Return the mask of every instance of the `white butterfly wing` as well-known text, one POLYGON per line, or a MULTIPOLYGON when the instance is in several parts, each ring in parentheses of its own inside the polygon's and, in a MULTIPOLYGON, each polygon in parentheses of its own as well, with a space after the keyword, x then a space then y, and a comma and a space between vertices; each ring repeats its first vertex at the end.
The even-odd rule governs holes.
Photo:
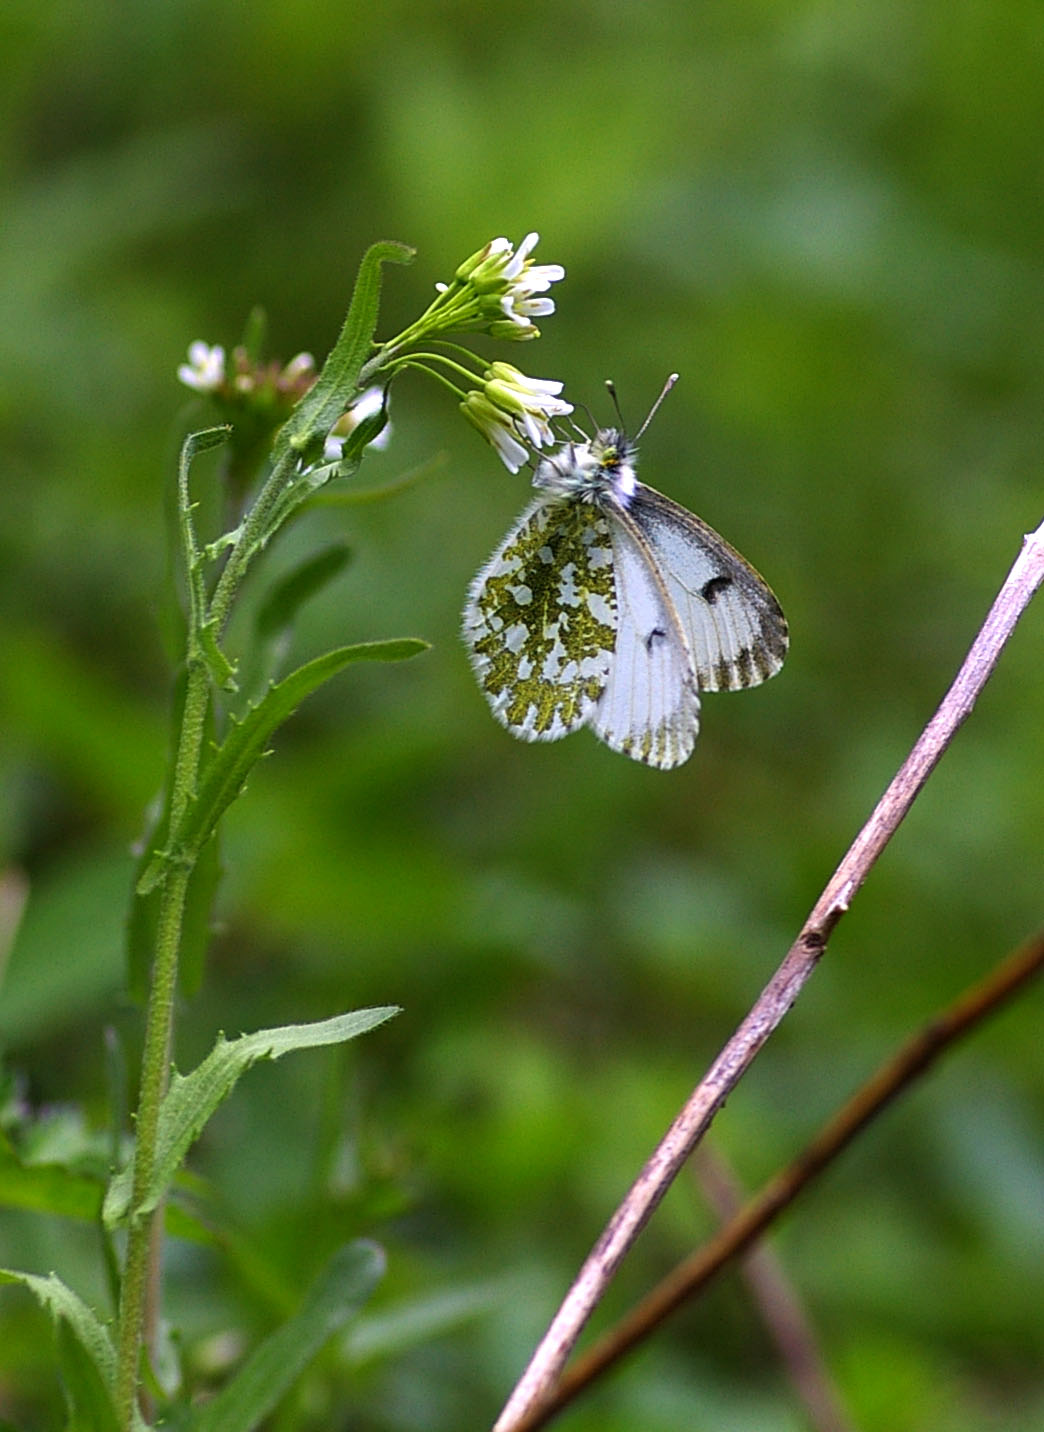
POLYGON ((643 537, 626 514, 615 513, 610 521, 616 594, 617 626, 615 652, 605 685, 588 719, 589 728, 613 749, 658 768, 668 769, 684 762, 691 753, 699 730, 699 699, 688 644, 656 568, 656 562, 643 537))
POLYGON ((626 511, 646 542, 689 644, 696 678, 700 691, 737 690, 758 684, 780 670, 788 647, 787 622, 773 593, 753 567, 714 530, 688 510, 646 485, 638 483, 626 511))
POLYGON ((616 623, 610 520, 595 505, 541 498, 530 505, 471 585, 461 630, 470 651, 475 674, 495 716, 516 736, 526 740, 556 740, 585 724, 612 668, 616 623))

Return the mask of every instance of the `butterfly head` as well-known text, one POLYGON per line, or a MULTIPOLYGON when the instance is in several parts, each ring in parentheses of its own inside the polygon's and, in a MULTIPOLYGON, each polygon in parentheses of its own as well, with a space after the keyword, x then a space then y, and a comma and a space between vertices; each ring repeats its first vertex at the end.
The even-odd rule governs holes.
POLYGON ((634 465, 636 445, 619 429, 600 429, 593 438, 579 443, 568 443, 538 465, 534 478, 534 486, 552 496, 571 501, 603 503, 609 500, 626 507, 638 486, 634 465))

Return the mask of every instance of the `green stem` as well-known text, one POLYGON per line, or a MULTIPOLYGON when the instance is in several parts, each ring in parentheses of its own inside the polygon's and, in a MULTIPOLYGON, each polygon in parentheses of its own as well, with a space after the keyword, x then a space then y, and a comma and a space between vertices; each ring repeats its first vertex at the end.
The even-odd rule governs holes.
MULTIPOLYGON (((155 954, 147 1010, 136 1131, 132 1208, 137 1208, 147 1194, 154 1172, 160 1112, 168 1078, 182 925, 191 866, 174 861, 167 869, 161 891, 155 954)), ((153 1248, 158 1258, 159 1239, 152 1234, 160 1211, 131 1217, 120 1302, 117 1362, 117 1408, 121 1427, 129 1432, 133 1425, 139 1377, 140 1353, 144 1337, 153 1248)), ((189 671, 172 787, 171 826, 173 830, 195 788, 209 698, 209 678, 205 665, 197 660, 189 671)))
MULTIPOLYGON (((160 1114, 169 1074, 180 946, 187 890, 194 863, 179 858, 175 848, 162 882, 155 955, 147 1007, 139 1101, 135 1124, 135 1154, 131 1208, 136 1209, 148 1194, 155 1166, 160 1114)), ((117 1408, 121 1428, 128 1432, 133 1426, 140 1376, 141 1349, 146 1340, 150 1289, 161 1254, 162 1205, 147 1215, 131 1215, 120 1303, 117 1360, 117 1408)), ((197 647, 196 632, 189 634, 190 661, 171 791, 169 837, 175 841, 178 826, 196 791, 210 694, 210 675, 197 647)), ((245 520, 210 601, 207 617, 217 638, 223 633, 237 589, 257 548, 257 539, 293 470, 297 457, 291 453, 273 470, 245 520)))
MULTIPOLYGON (((177 975, 177 962, 189 869, 177 866, 169 873, 162 890, 156 954, 148 1006, 140 1097, 137 1115, 132 1207, 138 1206, 148 1190, 154 1169, 159 1115, 166 1084, 177 975)), ((139 1379, 139 1365, 150 1277, 150 1249, 157 1212, 133 1217, 129 1230, 120 1304, 117 1375, 117 1405, 121 1428, 131 1429, 139 1379)))
POLYGON ((292 480, 297 454, 292 450, 274 467, 245 519, 216 586, 209 610, 209 618, 219 638, 227 622, 233 600, 256 548, 259 535, 263 532, 272 511, 288 483, 292 480))

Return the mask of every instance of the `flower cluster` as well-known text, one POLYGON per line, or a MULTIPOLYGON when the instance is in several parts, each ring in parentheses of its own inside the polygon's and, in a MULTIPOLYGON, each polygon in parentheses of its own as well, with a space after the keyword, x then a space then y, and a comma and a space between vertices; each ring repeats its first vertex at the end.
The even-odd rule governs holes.
MULTIPOLYGON (((552 298, 535 296, 546 294, 551 285, 564 277, 564 268, 557 264, 534 264, 529 256, 539 240, 537 232, 530 232, 515 251, 507 238, 499 237, 491 241, 458 268, 453 282, 470 289, 479 299, 479 326, 485 326, 494 337, 518 340, 536 338, 540 333, 531 319, 552 314, 556 310, 552 298)), ((450 286, 440 285, 440 292, 450 292, 450 286)))
MULTIPOLYGON (((477 375, 475 355, 444 340, 449 333, 486 332, 492 337, 520 341, 540 336, 535 321, 556 311, 548 290, 565 276, 561 264, 536 264, 532 257, 539 235, 531 231, 516 248, 505 236, 493 239, 459 265, 450 283, 437 283, 437 297, 414 323, 394 338, 379 345, 362 370, 363 391, 343 394, 344 411, 327 434, 322 462, 337 464, 354 429, 386 409, 388 388, 396 374, 409 367, 427 372, 453 391, 466 418, 493 447, 509 470, 516 473, 534 452, 557 441, 550 420, 570 414, 573 406, 561 398, 562 382, 529 377, 513 365, 496 360, 477 375)), ((235 422, 270 429, 286 420, 295 404, 316 381, 316 366, 310 354, 302 353, 285 365, 258 362, 241 346, 233 350, 229 364, 224 348, 199 341, 190 344, 187 362, 179 366, 178 377, 188 387, 235 411, 235 422)), ((390 433, 386 423, 372 444, 383 447, 390 433)), ((364 435, 356 436, 354 452, 364 435)))
POLYGON ((252 360, 244 346, 233 349, 231 366, 227 364, 224 347, 197 340, 189 345, 188 362, 180 364, 176 374, 182 383, 200 393, 207 394, 227 403, 256 407, 273 407, 288 412, 316 380, 316 364, 311 354, 302 352, 281 367, 276 362, 262 363, 252 360))
POLYGON ((550 418, 567 415, 573 411, 572 405, 558 397, 564 385, 559 381, 530 378, 511 365, 503 362, 494 362, 484 374, 482 390, 469 390, 460 405, 465 416, 491 444, 507 468, 514 473, 526 462, 532 449, 551 445, 556 439, 550 425, 550 418))
POLYGON ((564 268, 557 264, 535 264, 530 257, 539 237, 535 232, 527 235, 517 249, 503 236, 490 241, 459 266, 450 284, 437 283, 437 297, 419 319, 385 346, 385 352, 391 357, 422 341, 452 332, 485 331, 498 338, 521 341, 539 337, 539 330, 532 320, 555 312, 554 300, 545 296, 553 283, 564 277, 564 268))

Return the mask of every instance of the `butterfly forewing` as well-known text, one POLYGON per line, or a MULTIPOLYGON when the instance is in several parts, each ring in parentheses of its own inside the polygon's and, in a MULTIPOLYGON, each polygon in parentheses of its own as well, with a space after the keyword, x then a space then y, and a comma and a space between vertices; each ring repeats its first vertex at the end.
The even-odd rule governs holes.
POLYGON ((462 628, 479 682, 496 716, 516 735, 528 740, 556 740, 585 723, 608 678, 616 640, 616 604, 610 522, 595 505, 540 499, 530 506, 471 586, 462 628))
POLYGON ((628 506, 628 514, 647 544, 690 647, 696 679, 700 690, 713 691, 746 688, 767 679, 781 668, 788 644, 787 624, 774 594, 751 565, 708 525, 680 505, 640 482, 628 506))
POLYGON ((691 753, 699 728, 699 701, 688 643, 646 543, 625 514, 615 515, 612 536, 617 609, 616 653, 603 691, 590 718, 591 729, 610 747, 653 766, 666 770, 685 761, 691 753))

